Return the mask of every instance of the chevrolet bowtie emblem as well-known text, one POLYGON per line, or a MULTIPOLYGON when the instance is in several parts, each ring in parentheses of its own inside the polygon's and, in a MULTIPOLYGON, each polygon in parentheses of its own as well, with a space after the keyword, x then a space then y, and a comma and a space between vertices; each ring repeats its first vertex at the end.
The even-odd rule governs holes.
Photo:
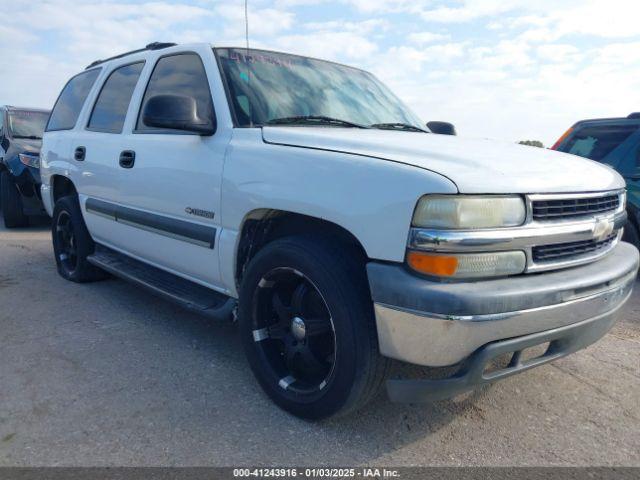
POLYGON ((593 230, 594 237, 598 240, 602 240, 609 236, 613 232, 614 224, 613 220, 605 218, 597 218, 593 230))

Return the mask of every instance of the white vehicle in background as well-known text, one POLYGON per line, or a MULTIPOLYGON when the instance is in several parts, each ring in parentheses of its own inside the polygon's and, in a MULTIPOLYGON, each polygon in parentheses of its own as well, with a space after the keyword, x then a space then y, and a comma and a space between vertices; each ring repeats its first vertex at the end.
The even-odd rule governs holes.
POLYGON ((316 419, 349 412, 365 404, 386 380, 389 358, 432 367, 459 366, 453 376, 437 379, 387 379, 387 389, 393 400, 417 402, 446 398, 571 353, 596 341, 608 331, 630 294, 638 267, 638 250, 620 240, 626 217, 624 182, 617 173, 594 162, 547 150, 430 133, 410 110, 369 73, 343 65, 276 52, 196 45, 151 44, 147 48, 95 63, 68 81, 55 105, 44 138, 41 157, 42 197, 53 222, 53 244, 59 274, 74 282, 92 281, 110 272, 218 319, 238 318, 241 337, 253 372, 266 393, 281 407, 301 417, 316 419), (536 358, 527 358, 526 349, 545 344, 549 347, 536 358), (496 367, 494 360, 506 356, 511 360, 496 367))

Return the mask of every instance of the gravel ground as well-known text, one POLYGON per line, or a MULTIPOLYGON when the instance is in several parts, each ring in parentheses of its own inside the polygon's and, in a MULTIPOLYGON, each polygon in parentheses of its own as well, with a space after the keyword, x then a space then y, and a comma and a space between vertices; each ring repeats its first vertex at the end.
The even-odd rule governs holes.
POLYGON ((620 323, 600 342, 572 356, 506 380, 462 399, 418 406, 392 404, 382 394, 362 412, 345 419, 314 424, 291 417, 274 406, 259 389, 242 354, 234 326, 214 324, 116 279, 81 286, 62 280, 55 271, 48 226, 43 222, 32 228, 8 231, 0 226, 0 465, 36 466, 51 465, 80 466, 146 465, 160 466, 317 465, 640 465, 640 289, 629 304, 620 323))

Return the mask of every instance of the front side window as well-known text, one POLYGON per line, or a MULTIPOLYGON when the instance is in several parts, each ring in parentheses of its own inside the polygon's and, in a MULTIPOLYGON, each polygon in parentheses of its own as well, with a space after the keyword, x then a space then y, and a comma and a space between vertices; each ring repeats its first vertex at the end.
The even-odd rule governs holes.
POLYGON ((124 123, 131 98, 144 64, 144 62, 137 63, 123 66, 116 69, 109 75, 97 99, 87 127, 91 129, 111 133, 121 133, 123 128, 124 123))
POLYGON ((49 117, 49 112, 43 111, 19 110, 12 110, 8 112, 8 127, 11 137, 16 138, 41 139, 49 117))
POLYGON ((213 123, 214 113, 212 100, 209 85, 202 61, 196 53, 185 53, 172 55, 160 58, 155 66, 151 76, 143 99, 138 118, 136 131, 156 131, 160 129, 146 125, 142 119, 146 103, 151 98, 158 95, 176 95, 181 96, 188 95, 195 99, 198 117, 204 120, 209 119, 213 123))
POLYGON ((629 138, 629 136, 638 130, 638 125, 611 125, 609 126, 588 126, 578 130, 560 149, 562 151, 598 161, 605 161, 607 156, 615 149, 629 138))
POLYGON ((46 131, 67 130, 74 128, 83 105, 98 76, 100 69, 93 69, 79 74, 72 78, 64 87, 52 111, 46 131))
POLYGON ((215 50, 225 81, 231 105, 234 111, 237 125, 244 127, 277 123, 278 119, 289 119, 299 117, 327 117, 365 126, 388 124, 407 124, 419 129, 424 128, 419 119, 389 90, 370 73, 354 68, 330 62, 294 55, 256 50, 222 48, 215 50))

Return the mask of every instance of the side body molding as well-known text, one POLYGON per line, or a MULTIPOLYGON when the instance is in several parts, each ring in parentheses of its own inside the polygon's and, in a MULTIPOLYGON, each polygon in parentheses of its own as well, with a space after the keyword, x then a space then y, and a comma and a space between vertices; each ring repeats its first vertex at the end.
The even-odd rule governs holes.
POLYGON ((144 211, 121 206, 113 203, 88 197, 85 204, 86 211, 112 220, 117 222, 166 236, 211 249, 215 247, 216 228, 194 223, 144 211))

